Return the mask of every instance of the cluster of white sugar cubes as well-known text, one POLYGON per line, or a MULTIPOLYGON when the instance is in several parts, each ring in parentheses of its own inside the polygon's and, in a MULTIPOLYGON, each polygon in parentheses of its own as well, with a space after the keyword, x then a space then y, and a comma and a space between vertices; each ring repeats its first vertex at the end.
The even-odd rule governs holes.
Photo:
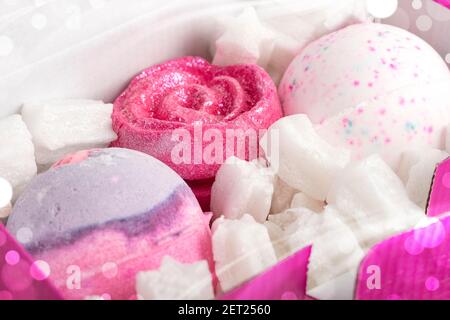
POLYGON ((264 165, 263 161, 257 160, 250 162, 242 160, 236 157, 231 157, 226 160, 217 173, 211 192, 211 209, 216 217, 223 216, 228 219, 239 219, 245 214, 250 214, 257 221, 263 223, 266 219, 270 210, 273 191, 273 184, 274 176, 272 171, 264 165))
POLYGON ((426 209, 427 203, 435 170, 438 164, 450 156, 447 152, 436 149, 427 149, 411 149, 402 153, 400 164, 398 170, 398 174, 406 186, 407 193, 410 199, 424 210, 426 209))
POLYGON ((7 180, 12 186, 14 190, 13 198, 16 199, 28 182, 36 175, 37 171, 34 152, 34 147, 32 141, 32 137, 20 115, 12 115, 0 120, 0 176, 7 180))
POLYGON ((341 172, 328 193, 327 202, 338 210, 341 218, 352 230, 362 248, 366 250, 382 240, 413 227, 417 223, 424 217, 424 212, 409 199, 401 180, 383 160, 377 155, 373 155, 363 160, 353 163, 341 172))
POLYGON ((146 300, 208 300, 214 298, 212 279, 208 264, 205 260, 193 263, 187 264, 180 263, 169 256, 165 256, 158 270, 146 271, 139 272, 136 276, 136 291, 139 299, 146 300))
POLYGON ((325 200, 331 185, 341 170, 350 162, 351 153, 346 149, 332 146, 319 137, 315 131, 312 124, 306 115, 293 115, 281 119, 272 125, 260 141, 261 146, 269 162, 271 167, 282 180, 291 187, 302 192, 311 198, 320 201, 325 200))
POLYGON ((105 147, 117 137, 112 128, 112 122, 111 117, 113 104, 106 104, 101 101, 76 99, 70 100, 56 100, 44 102, 25 103, 22 109, 22 116, 32 136, 35 149, 36 161, 39 167, 45 169, 55 162, 69 153, 75 152, 84 149, 105 147))
POLYGON ((356 269, 364 255, 363 251, 358 244, 357 240, 349 227, 344 224, 339 218, 340 214, 332 206, 327 206, 322 213, 317 213, 307 209, 290 209, 280 214, 273 215, 269 216, 269 220, 266 224, 275 246, 281 252, 277 252, 277 256, 281 259, 309 245, 313 245, 308 270, 308 282, 307 286, 309 290, 321 285, 345 273, 350 272, 356 269))
POLYGON ((274 80, 278 82, 293 59, 307 44, 323 35, 327 34, 351 23, 369 21, 365 3, 360 0, 346 0, 338 1, 326 0, 319 3, 311 3, 307 1, 278 1, 276 8, 270 6, 258 5, 257 10, 252 7, 247 7, 236 16, 221 16, 217 20, 220 31, 212 49, 213 63, 219 65, 228 65, 249 63, 257 64, 267 70, 274 80))
POLYGON ((277 263, 277 259, 267 230, 264 225, 257 222, 249 215, 245 215, 237 220, 226 219, 222 217, 214 221, 212 228, 213 235, 212 238, 213 254, 215 263, 215 270, 222 290, 227 291, 239 285, 245 281, 262 272, 277 263))

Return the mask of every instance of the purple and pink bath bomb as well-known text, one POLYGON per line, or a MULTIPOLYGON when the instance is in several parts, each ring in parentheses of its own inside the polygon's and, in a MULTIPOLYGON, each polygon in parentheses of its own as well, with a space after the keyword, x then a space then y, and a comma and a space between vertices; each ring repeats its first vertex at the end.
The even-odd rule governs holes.
POLYGON ((45 261, 50 266, 50 278, 67 299, 82 299, 91 295, 106 296, 115 299, 129 299, 135 296, 135 276, 138 271, 157 269, 164 255, 168 255, 183 263, 207 260, 211 264, 211 237, 208 216, 203 213, 192 191, 176 173, 160 161, 143 153, 126 149, 112 148, 86 151, 68 157, 46 172, 37 176, 29 185, 16 204, 7 225, 13 235, 24 229, 32 231, 32 239, 24 245, 34 258, 45 261))

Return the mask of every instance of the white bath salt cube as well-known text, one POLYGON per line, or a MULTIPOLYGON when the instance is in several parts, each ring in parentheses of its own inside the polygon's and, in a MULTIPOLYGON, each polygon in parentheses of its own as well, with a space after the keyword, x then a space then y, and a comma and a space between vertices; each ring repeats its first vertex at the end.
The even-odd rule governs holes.
POLYGON ((161 265, 158 270, 139 272, 136 276, 136 290, 138 297, 143 300, 208 300, 214 298, 211 274, 209 270, 208 264, 205 260, 189 264, 180 263, 168 256, 164 256, 161 265))
POLYGON ((268 221, 276 225, 283 230, 286 230, 288 227, 296 222, 303 211, 301 208, 297 208, 300 210, 295 210, 289 209, 281 213, 277 214, 270 215, 268 218, 268 221))
POLYGON ((47 167, 66 155, 84 149, 107 147, 117 137, 112 128, 112 122, 111 117, 113 104, 106 104, 101 101, 87 100, 75 100, 56 100, 45 102, 25 103, 22 109, 22 115, 33 137, 33 141, 36 149, 36 160, 39 165, 47 167))
POLYGON ((228 219, 239 219, 245 214, 250 214, 258 222, 263 223, 266 219, 270 210, 273 192, 273 185, 274 175, 271 169, 264 166, 258 161, 248 162, 235 157, 229 157, 218 171, 211 192, 211 209, 215 217, 224 216, 228 219))
POLYGON ((254 276, 264 271, 276 263, 277 259, 266 227, 262 224, 258 223, 249 215, 244 215, 240 220, 231 220, 221 217, 214 222, 212 228, 213 235, 212 240, 213 253, 216 273, 220 283, 221 288, 225 292, 239 285, 254 276))
POLYGON ((327 203, 336 207, 340 214, 341 219, 353 230, 360 245, 365 251, 377 243, 389 237, 408 229, 417 223, 425 213, 410 200, 401 181, 388 165, 377 155, 373 155, 363 160, 349 165, 341 174, 331 188, 327 198, 327 203))
POLYGON ((264 224, 267 230, 274 249, 275 254, 278 260, 281 260, 289 256, 291 252, 288 244, 285 238, 284 232, 282 228, 278 225, 271 221, 266 221, 264 224))
POLYGON ((246 7, 238 17, 230 17, 225 21, 224 32, 215 42, 215 52, 213 64, 224 66, 228 65, 243 64, 257 64, 263 67, 267 66, 273 47, 275 37, 275 33, 260 21, 254 7, 246 7))
POLYGON ((274 190, 272 198, 270 213, 273 214, 281 213, 282 212, 289 208, 292 201, 294 195, 300 191, 293 188, 287 184, 281 179, 275 175, 274 182, 274 190))
POLYGON ((12 207, 11 203, 13 196, 13 188, 11 184, 5 179, 1 177, 0 178, 0 219, 4 219, 8 217, 12 211, 12 207))
POLYGON ((411 168, 420 161, 421 155, 424 151, 425 152, 430 149, 413 148, 415 149, 409 149, 402 152, 400 159, 399 165, 396 171, 397 174, 404 184, 405 186, 408 180, 411 168))
POLYGON ((406 184, 406 189, 410 199, 425 211, 435 170, 438 164, 450 156, 448 153, 437 149, 431 149, 429 150, 422 150, 419 161, 411 166, 406 184))
POLYGON ((318 136, 307 116, 299 114, 282 118, 270 127, 268 131, 263 137, 260 142, 261 147, 264 151, 270 165, 281 179, 293 188, 301 191, 314 199, 324 201, 331 185, 339 173, 346 165, 350 159, 350 153, 347 149, 334 147, 330 145, 318 136))
POLYGON ((290 207, 291 208, 305 208, 318 213, 322 211, 325 205, 324 201, 315 200, 303 193, 299 192, 294 195, 291 202, 290 207))
POLYGON ((323 213, 316 213, 307 209, 291 209, 287 211, 291 216, 296 218, 293 223, 288 224, 284 229, 284 240, 288 246, 291 254, 309 245, 313 245, 308 270, 308 279, 307 288, 312 289, 358 267, 359 264, 364 255, 363 251, 360 247, 352 231, 339 219, 339 215, 334 208, 327 206, 323 213))
POLYGON ((13 186, 13 200, 17 199, 23 189, 30 180, 36 175, 37 171, 34 152, 34 148, 31 135, 20 115, 13 115, 0 120, 0 176, 7 180, 13 186))

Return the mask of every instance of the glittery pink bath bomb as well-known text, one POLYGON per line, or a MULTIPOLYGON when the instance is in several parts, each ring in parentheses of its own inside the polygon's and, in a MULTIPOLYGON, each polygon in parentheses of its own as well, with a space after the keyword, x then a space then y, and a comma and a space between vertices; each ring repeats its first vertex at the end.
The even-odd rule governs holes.
POLYGON ((450 73, 446 64, 434 49, 421 39, 405 30, 382 24, 369 23, 353 25, 323 37, 307 46, 294 60, 287 70, 279 87, 279 93, 285 115, 305 113, 317 127, 320 134, 331 143, 351 148, 355 158, 361 158, 373 153, 380 153, 389 164, 395 167, 398 162, 401 151, 409 147, 442 147, 443 128, 450 122, 450 73))
POLYGON ((225 158, 233 155, 247 159, 252 159, 258 156, 258 139, 262 135, 261 131, 267 128, 282 116, 276 87, 268 74, 256 65, 238 65, 223 67, 216 66, 199 57, 185 57, 149 67, 134 78, 128 87, 114 102, 113 127, 119 138, 111 145, 138 150, 154 156, 172 168, 185 179, 191 181, 212 179, 225 158))
POLYGON ((67 299, 82 299, 88 296, 106 296, 112 299, 128 299, 135 295, 135 277, 137 272, 157 269, 165 255, 170 256, 179 262, 190 263, 206 259, 212 267, 211 235, 209 225, 209 216, 203 213, 190 188, 174 171, 153 157, 133 150, 116 148, 82 151, 67 157, 50 169, 34 178, 17 201, 7 224, 9 231, 15 235, 26 229, 31 236, 25 247, 34 259, 44 261, 48 268, 49 278, 67 299))

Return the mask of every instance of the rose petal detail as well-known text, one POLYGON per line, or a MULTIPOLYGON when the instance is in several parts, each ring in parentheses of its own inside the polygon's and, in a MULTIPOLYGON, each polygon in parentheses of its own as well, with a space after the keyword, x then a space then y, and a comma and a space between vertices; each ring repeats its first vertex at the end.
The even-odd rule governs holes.
POLYGON ((119 137, 111 146, 134 149, 152 155, 167 164, 185 179, 192 181, 213 178, 217 170, 228 156, 233 155, 250 160, 260 155, 258 145, 252 146, 247 135, 247 130, 254 130, 258 141, 262 132, 282 116, 276 87, 269 75, 261 68, 256 65, 238 65, 223 67, 212 65, 202 58, 196 57, 184 57, 153 66, 143 71, 133 79, 128 87, 114 102, 113 121, 113 128, 119 137), (180 141, 174 140, 172 135, 175 129, 185 129, 190 137, 190 153, 189 160, 182 163, 173 160, 172 151, 180 141), (205 141, 206 132, 212 128, 215 132, 221 139, 222 154, 212 163, 204 158, 204 150, 213 141, 205 141), (246 139, 245 154, 238 154, 238 146, 226 144, 227 131, 232 129, 237 141, 246 139))

